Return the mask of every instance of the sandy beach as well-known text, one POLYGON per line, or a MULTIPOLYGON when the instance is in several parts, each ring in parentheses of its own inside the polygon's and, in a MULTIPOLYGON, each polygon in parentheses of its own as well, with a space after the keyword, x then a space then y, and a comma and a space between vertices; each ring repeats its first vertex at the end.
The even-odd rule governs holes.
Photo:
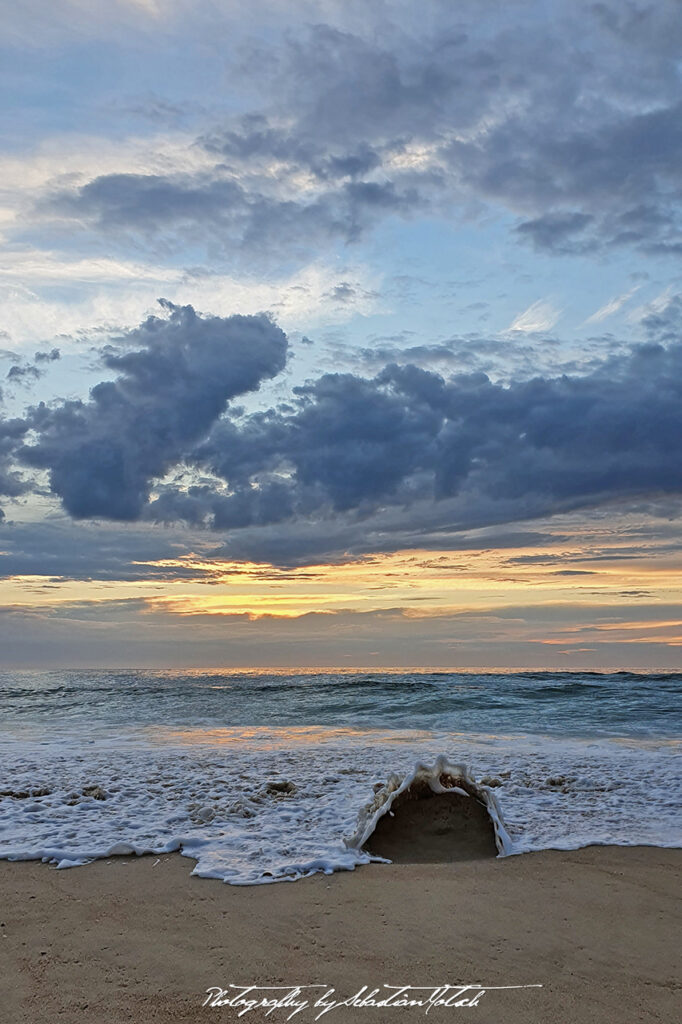
MULTIPOLYGON (((432 1007, 429 1020, 474 1019, 480 1022, 672 1022, 679 1019, 679 879, 682 856, 677 849, 594 847, 568 853, 551 851, 514 857, 444 864, 373 865, 331 876, 319 875, 297 882, 243 888, 191 877, 192 862, 178 855, 102 860, 82 868, 60 871, 38 863, 0 863, 1 1002, 4 1019, 13 1024, 192 1022, 237 1020, 237 1008, 202 1006, 207 989, 231 985, 333 985, 338 1000, 385 985, 435 986, 476 982, 484 986, 543 985, 539 988, 484 991, 474 1007, 432 1007)), ((340 1007, 329 1010, 322 1020, 344 1021, 420 1021, 423 1008, 340 1007)), ((250 1021, 285 1020, 289 1011, 279 1010, 267 1017, 257 1008, 240 1018, 250 1021)), ((294 1019, 310 1022, 320 1010, 303 1008, 294 1019)), ((317 999, 323 989, 305 990, 301 998, 317 999)))

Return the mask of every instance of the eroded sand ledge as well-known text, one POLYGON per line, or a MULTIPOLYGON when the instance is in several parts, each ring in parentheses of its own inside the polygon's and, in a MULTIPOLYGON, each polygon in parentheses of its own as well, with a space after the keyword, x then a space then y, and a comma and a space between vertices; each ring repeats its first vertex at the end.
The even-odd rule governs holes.
POLYGON ((454 793, 440 794, 429 792, 416 799, 404 802, 396 809, 393 816, 387 815, 380 818, 374 831, 365 844, 365 848, 373 855, 389 860, 394 863, 445 863, 497 856, 497 851, 492 822, 483 806, 477 800, 454 793))
POLYGON ((350 849, 362 849, 374 856, 396 863, 445 863, 511 853, 512 845, 505 828, 500 807, 492 790, 475 779, 466 765, 451 763, 441 754, 432 765, 418 761, 413 771, 403 776, 392 774, 385 783, 376 786, 373 799, 361 809, 355 833, 344 841, 350 849))
MULTIPOLYGON (((681 919, 676 902, 682 856, 678 849, 595 847, 571 852, 548 852, 451 864, 371 865, 331 876, 318 875, 295 883, 241 888, 189 876, 193 862, 178 855, 115 859, 64 872, 36 863, 0 863, 0 989, 4 1018, 14 1024, 120 1024, 178 1024, 234 1020, 231 1010, 200 1008, 207 987, 237 983, 271 984, 324 982, 349 996, 363 984, 434 984, 472 980, 495 985, 543 983, 543 989, 488 994, 476 1009, 433 1010, 426 1019, 417 1011, 336 1011, 322 1020, 339 1022, 446 1021, 471 1020, 511 1024, 628 1024, 641 1021, 674 1022, 679 1018, 679 978, 675 937, 681 919)), ((240 1019, 253 1022, 266 1020, 254 1013, 240 1019)))

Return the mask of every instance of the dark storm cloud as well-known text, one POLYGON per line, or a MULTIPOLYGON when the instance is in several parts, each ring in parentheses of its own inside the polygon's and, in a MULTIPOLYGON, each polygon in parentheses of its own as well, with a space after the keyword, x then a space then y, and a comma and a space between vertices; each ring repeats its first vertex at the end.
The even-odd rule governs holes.
MULTIPOLYGON (((294 389, 285 403, 248 415, 227 402, 283 371, 287 338, 267 317, 201 317, 190 307, 167 306, 167 317, 152 317, 101 352, 104 364, 117 375, 95 386, 88 402, 74 400, 31 408, 25 420, 1 422, 0 451, 5 469, 0 479, 5 493, 14 497, 26 489, 13 460, 48 472, 51 487, 71 517, 187 523, 229 532, 231 551, 241 557, 294 561, 319 555, 444 544, 447 531, 477 529, 640 496, 682 494, 682 344, 646 344, 577 373, 494 382, 482 371, 448 377, 413 365, 390 364, 371 378, 352 373, 326 374, 294 389)), ((668 334, 678 310, 672 299, 655 330, 668 334)))
POLYGON ((222 420, 187 459, 225 480, 227 492, 208 487, 179 492, 171 485, 161 493, 158 512, 165 520, 180 516, 226 528, 260 527, 290 519, 308 523, 308 545, 329 543, 329 527, 316 537, 310 520, 346 521, 336 542, 371 531, 401 530, 403 544, 410 517, 416 534, 427 534, 429 510, 438 509, 460 528, 535 517, 644 493, 681 494, 682 480, 679 441, 682 431, 682 348, 646 345, 583 376, 532 379, 505 386, 491 382, 484 374, 459 375, 449 380, 412 366, 390 366, 370 380, 347 374, 330 374, 296 391, 294 402, 285 411, 271 410, 236 423, 222 420), (391 526, 385 515, 391 508, 403 512, 391 526))
POLYGON ((0 418, 0 497, 15 498, 25 493, 30 489, 30 485, 19 473, 15 458, 16 449, 21 443, 27 431, 27 425, 25 421, 19 418, 7 419, 0 418))
POLYGON ((124 337, 125 349, 107 349, 103 362, 119 375, 92 388, 89 402, 72 400, 51 408, 43 404, 31 410, 29 420, 37 441, 21 450, 21 457, 28 465, 49 470, 50 485, 71 515, 78 518, 92 516, 126 520, 138 518, 149 497, 151 483, 174 465, 205 435, 233 397, 257 389, 261 382, 284 369, 287 343, 284 333, 265 316, 201 317, 190 306, 178 307, 166 303, 167 318, 151 317, 124 337))
POLYGON ((108 231, 141 233, 152 246, 179 241, 205 242, 227 254, 245 248, 262 258, 300 247, 309 251, 329 240, 353 241, 384 215, 470 210, 476 201, 499 206, 516 218, 515 237, 549 252, 586 252, 613 246, 632 246, 648 251, 681 252, 679 202, 682 195, 682 106, 679 95, 679 4, 665 2, 638 4, 612 0, 609 4, 548 2, 539 18, 536 4, 493 5, 491 17, 482 17, 479 3, 435 4, 421 27, 407 24, 407 12, 398 10, 380 34, 372 31, 372 15, 352 32, 321 24, 276 41, 243 62, 242 76, 268 74, 264 107, 200 135, 195 144, 214 165, 190 174, 181 165, 162 174, 110 173, 41 199, 40 212, 108 231))

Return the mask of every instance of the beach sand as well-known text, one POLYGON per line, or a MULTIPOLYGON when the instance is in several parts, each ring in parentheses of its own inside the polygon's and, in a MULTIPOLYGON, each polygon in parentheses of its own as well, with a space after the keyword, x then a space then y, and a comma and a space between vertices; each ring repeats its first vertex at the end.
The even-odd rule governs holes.
MULTIPOLYGON (((109 859, 76 869, 59 871, 37 863, 0 863, 0 1019, 10 1024, 193 1022, 237 1020, 236 1009, 201 1007, 207 988, 230 984, 324 984, 336 987, 338 999, 348 998, 364 985, 432 985, 467 982, 501 986, 539 984, 544 987, 484 992, 476 1007, 420 1009, 336 1008, 321 1019, 340 1022, 471 1020, 511 1024, 590 1022, 672 1022, 680 1019, 679 902, 676 906, 682 854, 678 849, 595 847, 567 853, 551 851, 508 858, 425 864, 370 865, 352 872, 247 888, 191 877, 192 861, 178 856, 109 859)), ((286 1013, 253 1011, 240 1019, 248 1021, 285 1021, 286 1013)), ((306 1008, 293 1019, 311 1022, 315 1014, 306 1008)))

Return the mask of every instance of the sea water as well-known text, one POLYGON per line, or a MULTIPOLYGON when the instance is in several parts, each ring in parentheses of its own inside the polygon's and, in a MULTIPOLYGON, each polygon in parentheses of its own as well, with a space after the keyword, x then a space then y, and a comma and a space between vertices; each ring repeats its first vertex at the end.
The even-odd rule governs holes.
POLYGON ((682 673, 607 673, 299 672, 255 671, 73 671, 0 673, 0 858, 45 860, 66 867, 121 853, 159 853, 178 850, 195 861, 194 873, 239 884, 295 879, 312 872, 351 869, 369 856, 343 842, 356 831, 359 811, 372 799, 374 785, 442 756, 468 766, 473 776, 494 792, 510 842, 504 853, 599 844, 681 846, 680 761, 682 673))

